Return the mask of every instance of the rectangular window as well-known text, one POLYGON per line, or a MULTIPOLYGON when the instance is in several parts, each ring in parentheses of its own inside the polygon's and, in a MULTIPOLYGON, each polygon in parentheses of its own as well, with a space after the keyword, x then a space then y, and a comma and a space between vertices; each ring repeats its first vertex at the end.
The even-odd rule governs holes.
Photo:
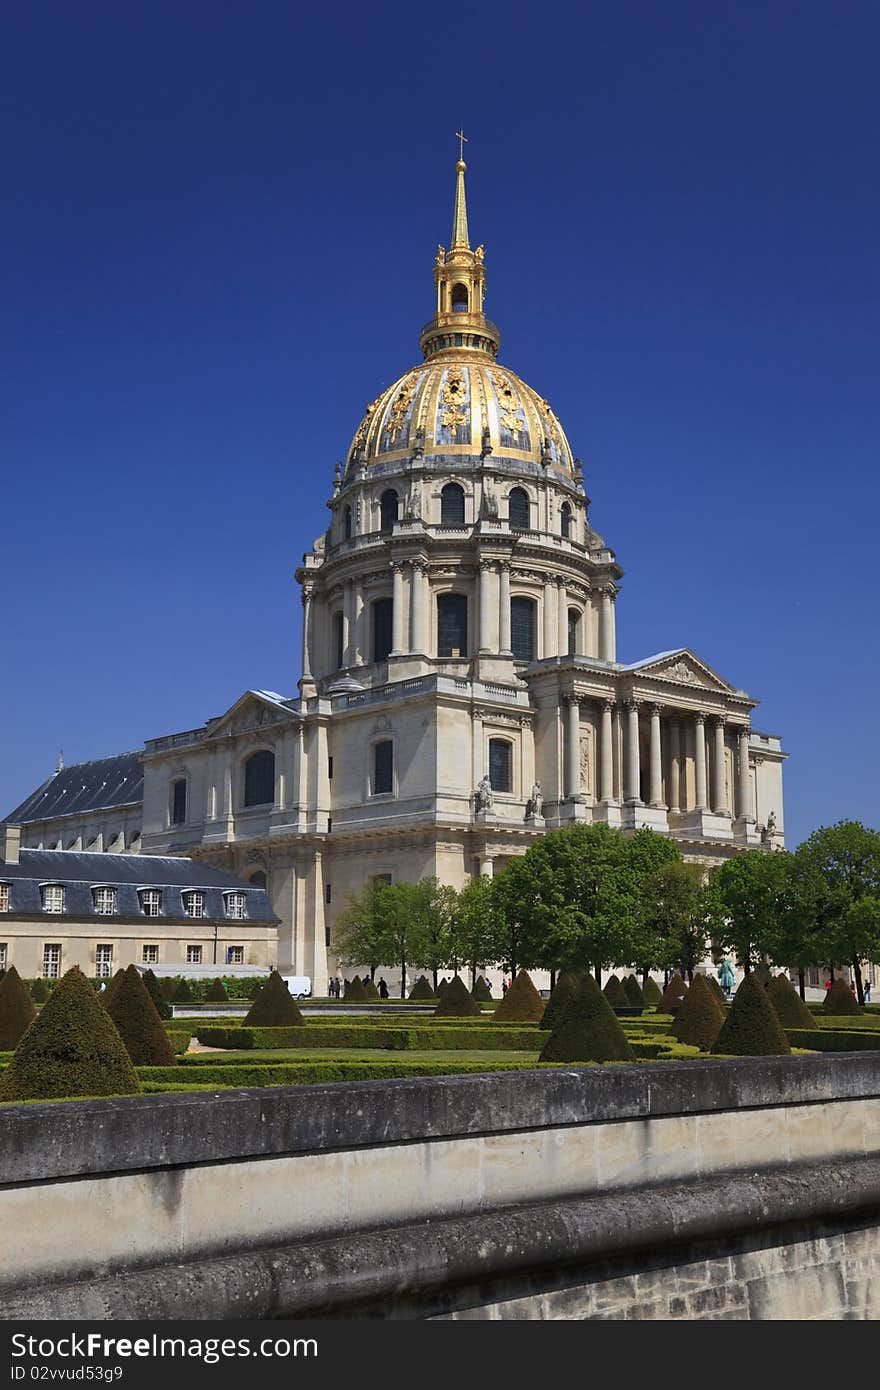
POLYGON ((142 947, 142 963, 149 965, 157 964, 159 960, 159 949, 158 944, 147 944, 142 947))
POLYGON ((173 782, 172 797, 172 811, 171 820, 173 826, 185 824, 186 818, 187 785, 185 779, 180 779, 173 782))
POLYGON ((463 657, 467 655, 467 615, 468 603, 466 595, 453 593, 439 596, 437 602, 438 638, 438 657, 463 657))
POLYGON ((99 978, 109 978, 113 972, 113 947, 109 944, 98 944, 96 948, 96 976, 99 978))
POLYGON ((4 971, 7 969, 8 955, 8 943, 0 943, 0 970, 4 971))
POLYGON ((43 951, 43 977, 49 979, 57 979, 60 973, 61 951, 61 944, 45 944, 43 951))
POLYGON ((144 915, 150 917, 158 917, 161 913, 161 894, 160 890, 150 889, 141 890, 141 904, 144 915))
POLYGON ((202 964, 202 945, 188 944, 186 950, 186 960, 188 964, 202 964))
POLYGON ((521 660, 533 660, 535 653, 535 612, 536 606, 533 600, 522 597, 513 597, 511 601, 511 645, 514 657, 521 660))
POLYGON ((45 912, 59 914, 65 911, 65 888, 61 885, 45 885, 42 890, 43 900, 43 908, 45 912))
POLYGON ((390 597, 376 600, 372 605, 373 647, 373 660, 377 662, 386 660, 392 648, 393 601, 390 597))
POLYGON ((493 790, 504 793, 510 793, 512 789, 512 745, 508 740, 490 739, 489 744, 489 780, 493 790))
POLYGON ((103 915, 109 915, 116 912, 117 898, 117 889, 110 887, 103 887, 94 890, 95 909, 98 914, 103 915))
POLYGON ((225 895, 226 907, 226 916, 231 919, 240 920, 244 919, 246 915, 246 900, 244 892, 230 892, 225 895))
POLYGON ((332 895, 331 884, 327 883, 325 886, 325 903, 330 905, 332 895))
POLYGON ((0 912, 8 912, 10 907, 10 884, 0 883, 0 912))
POLYGON ((183 894, 184 915, 194 918, 200 918, 204 917, 204 893, 199 891, 194 891, 183 894))
POLYGON ((393 792, 393 742, 389 740, 384 740, 374 745, 374 761, 372 793, 375 795, 393 792))
POLYGON ((333 776, 333 757, 331 754, 328 758, 328 780, 332 780, 333 776))
POLYGON ((244 965, 244 949, 243 945, 229 945, 226 950, 226 961, 227 965, 244 965))

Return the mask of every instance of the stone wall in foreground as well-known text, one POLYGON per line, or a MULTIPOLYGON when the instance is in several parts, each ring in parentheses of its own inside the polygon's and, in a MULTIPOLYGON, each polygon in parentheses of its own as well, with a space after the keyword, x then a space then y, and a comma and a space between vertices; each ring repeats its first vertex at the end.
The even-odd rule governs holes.
POLYGON ((22 1235, 6 1245, 0 1273, 0 1315, 4 1318, 250 1318, 323 1316, 547 1318, 868 1318, 880 1316, 880 1052, 793 1058, 723 1060, 582 1068, 2 1107, 0 1229, 22 1235))

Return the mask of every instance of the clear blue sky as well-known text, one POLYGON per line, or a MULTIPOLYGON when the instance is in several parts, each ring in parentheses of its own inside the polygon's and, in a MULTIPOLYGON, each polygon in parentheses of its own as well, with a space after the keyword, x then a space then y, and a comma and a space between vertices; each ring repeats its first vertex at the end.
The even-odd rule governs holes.
POLYGON ((69 763, 122 750, 221 713, 248 686, 297 692, 300 608, 292 571, 325 524, 332 476, 368 400, 418 358, 417 332, 432 311, 433 253, 449 236, 457 126, 466 129, 471 237, 487 245, 488 312, 503 330, 502 358, 552 401, 584 466, 593 519, 627 571, 617 613, 622 661, 683 644, 762 700, 754 725, 785 736, 788 843, 841 816, 880 822, 877 720, 878 326, 878 174, 880 6, 865 2, 482 3, 471 12, 405 5, 311 7, 296 3, 31 2, 5 8, 0 26, 3 222, 0 388, 2 637, 0 807, 5 813, 52 769, 59 747, 69 763))

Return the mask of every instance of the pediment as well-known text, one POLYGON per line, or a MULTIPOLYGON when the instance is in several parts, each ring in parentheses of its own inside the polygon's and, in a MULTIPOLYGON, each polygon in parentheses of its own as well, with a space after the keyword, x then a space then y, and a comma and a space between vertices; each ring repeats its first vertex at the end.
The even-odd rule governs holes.
POLYGON ((260 691, 246 691, 225 714, 210 722, 208 728, 208 737, 225 736, 234 736, 257 731, 276 724, 293 720, 296 716, 279 698, 260 691))
POLYGON ((729 694, 736 693, 736 688, 728 683, 692 652, 685 649, 635 664, 631 669, 639 674, 661 679, 676 684, 680 684, 729 694))

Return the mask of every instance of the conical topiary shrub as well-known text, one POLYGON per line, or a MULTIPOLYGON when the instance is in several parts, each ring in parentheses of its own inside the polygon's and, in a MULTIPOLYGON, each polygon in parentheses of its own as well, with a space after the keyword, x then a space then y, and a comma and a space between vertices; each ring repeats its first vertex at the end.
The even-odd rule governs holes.
POLYGON ((373 980, 368 977, 362 982, 362 997, 365 1002, 374 1002, 380 1000, 381 996, 378 989, 373 980))
POLYGON ((495 1023, 540 1021, 544 1013, 545 1003, 526 971, 522 969, 518 973, 511 987, 495 1009, 492 1018, 495 1023))
POLYGON ((169 1003, 173 1001, 174 997, 179 981, 179 977, 167 976, 162 978, 160 988, 165 998, 169 1003))
POLYGON ((98 997, 104 1007, 109 1009, 110 1004, 115 993, 124 975, 124 969, 120 967, 106 985, 106 989, 99 991, 98 997))
POLYGON ((468 991, 461 977, 456 975, 447 985, 434 1011, 434 1016, 463 1017, 481 1017, 480 1007, 468 991))
POLYGON ((662 991, 652 976, 648 975, 642 987, 644 1002, 646 1007, 653 1007, 658 1008, 662 999, 662 991))
POLYGON ((577 989, 579 976, 573 971, 562 971, 557 978, 555 987, 545 1007, 541 1022, 542 1028, 552 1030, 558 1025, 565 1007, 577 989))
POLYGON ((767 996, 774 1008, 783 1028, 815 1029, 817 1025, 815 1018, 789 980, 783 973, 772 978, 766 988, 767 996))
POLYGON ((591 975, 586 973, 579 977, 577 986, 564 1008, 560 1019, 543 1048, 539 1060, 543 1062, 633 1061, 633 1053, 609 1002, 591 975))
POLYGON ((290 993, 285 982, 279 973, 273 969, 266 983, 255 998, 245 1018, 242 1027, 282 1027, 305 1026, 305 1020, 296 1002, 290 993))
POLYGON ((605 996, 612 1008, 623 1007, 629 1007, 629 1002, 620 980, 616 974, 611 974, 604 987, 603 992, 605 996))
POLYGON ((42 1004, 46 1002, 49 996, 49 991, 48 987, 43 979, 38 978, 33 981, 30 989, 31 999, 36 1004, 42 1004))
POLYGON ((824 1014, 838 1016, 859 1015, 862 1011, 855 996, 845 981, 841 979, 835 979, 827 992, 824 1004, 824 1014))
POLYGON ((675 1013, 688 993, 688 986, 680 974, 676 971, 671 977, 663 993, 658 1010, 665 1013, 675 1013))
POLYGON ((632 1007, 644 1007, 645 1002, 643 992, 638 980, 634 974, 628 974, 621 982, 623 991, 626 997, 627 1003, 632 1007))
POLYGON ((483 976, 479 976, 475 982, 471 992, 475 1000, 479 1003, 489 1003, 494 1002, 492 994, 487 982, 483 976))
POLYGON ((156 976, 150 968, 143 972, 142 978, 144 983, 161 1019, 166 1020, 172 1017, 172 1010, 168 1002, 156 976))
POLYGON ((141 1093, 140 1081, 112 1019, 99 1001, 88 979, 75 967, 63 976, 16 1050, 0 1083, 0 1100, 7 1101, 86 1096, 126 1095, 141 1093))
POLYGON ((185 977, 180 977, 175 987, 173 995, 173 1002, 183 1004, 193 1002, 195 995, 193 988, 189 980, 185 977))
POLYGON ((409 999, 413 1001, 434 1001, 435 997, 434 993, 429 982, 425 976, 420 976, 416 981, 409 995, 409 999))
POLYGON ((123 973, 123 977, 115 990, 107 1011, 112 1019, 134 1065, 170 1066, 175 1063, 175 1054, 168 1034, 137 968, 132 963, 123 973))
POLYGON ((363 981, 356 975, 348 985, 344 994, 344 998, 346 1002, 357 1003, 364 1002, 365 997, 363 981))
POLYGON ((675 1017, 672 1027, 672 1031, 678 1042, 698 1047, 704 1052, 711 1051, 727 1018, 726 1008, 718 1000, 704 975, 696 974, 689 990, 675 1017))
POLYGON ((788 1055, 791 1049, 776 1012, 767 995, 767 990, 753 971, 746 976, 737 990, 728 1016, 712 1049, 714 1053, 743 1056, 752 1055, 788 1055))
POLYGON ((15 1050, 37 1015, 31 996, 18 973, 15 966, 11 964, 0 982, 0 1050, 15 1050))
POLYGON ((705 978, 712 989, 716 997, 726 1008, 727 1002, 727 998, 716 976, 708 973, 705 978))
POLYGON ((211 983, 205 993, 205 1002, 227 1003, 228 999, 225 989, 220 978, 215 978, 211 983))

